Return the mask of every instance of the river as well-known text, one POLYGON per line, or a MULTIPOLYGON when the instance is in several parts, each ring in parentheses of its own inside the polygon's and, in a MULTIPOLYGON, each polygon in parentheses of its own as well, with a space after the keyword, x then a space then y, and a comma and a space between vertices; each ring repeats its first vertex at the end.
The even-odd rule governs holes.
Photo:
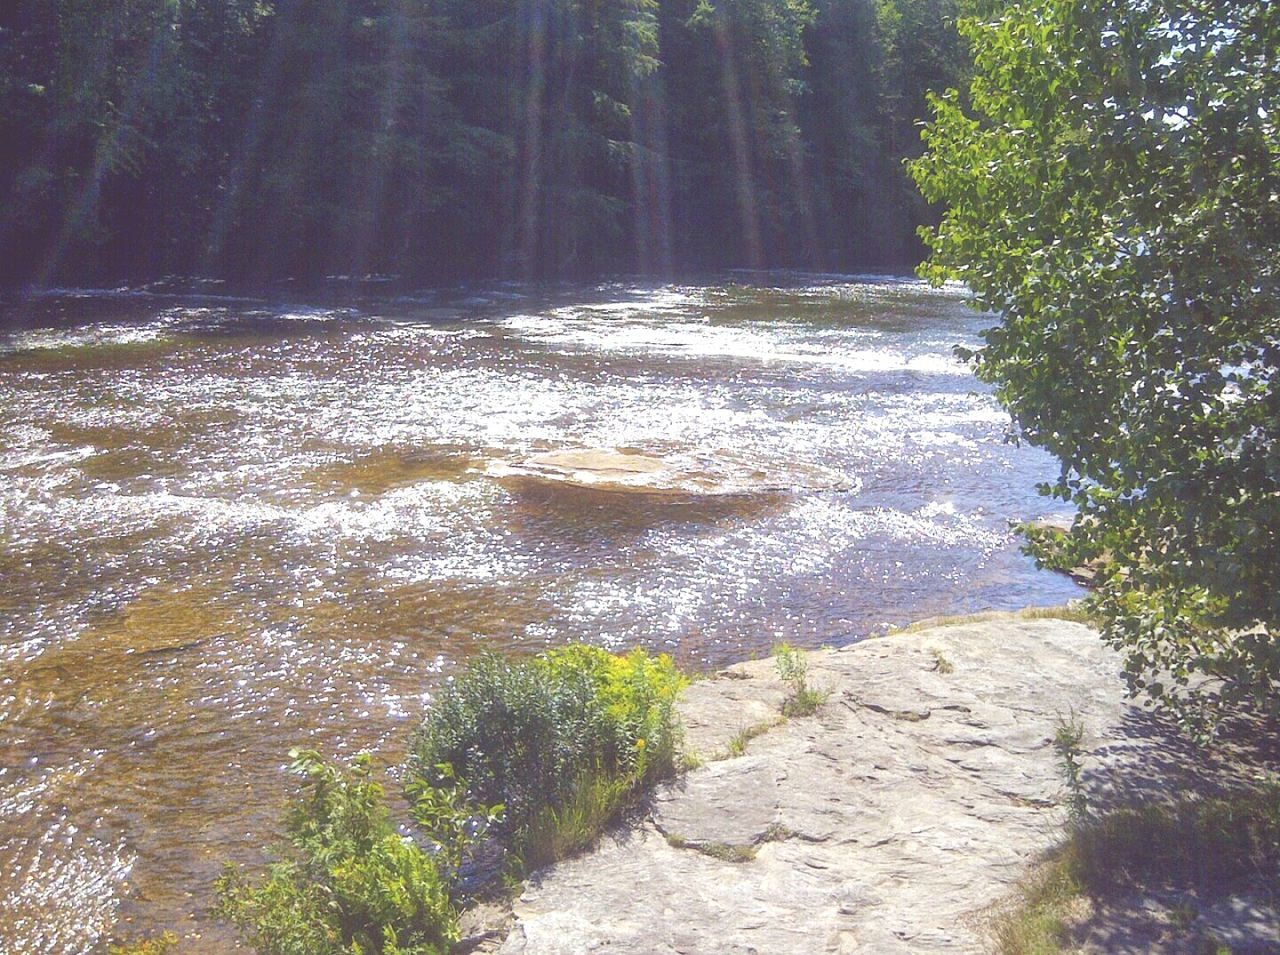
POLYGON ((622 284, 538 292, 504 287, 369 298, 352 307, 274 306, 251 300, 127 293, 51 295, 1 314, 0 371, 0 952, 86 952, 114 932, 174 930, 196 951, 226 951, 230 936, 209 917, 210 885, 224 860, 260 861, 291 783, 282 770, 288 748, 301 743, 338 755, 373 746, 391 763, 440 682, 479 648, 525 653, 571 640, 669 651, 687 668, 706 669, 765 652, 775 643, 842 644, 922 616, 1059 603, 1078 595, 1076 586, 1023 557, 1008 523, 1055 512, 1033 489, 1057 469, 1044 453, 1008 442, 1009 419, 952 353, 991 321, 966 309, 961 291, 884 278, 786 276, 755 284, 648 287, 622 284), (601 487, 529 466, 540 454, 600 448, 662 463, 640 488, 601 487))

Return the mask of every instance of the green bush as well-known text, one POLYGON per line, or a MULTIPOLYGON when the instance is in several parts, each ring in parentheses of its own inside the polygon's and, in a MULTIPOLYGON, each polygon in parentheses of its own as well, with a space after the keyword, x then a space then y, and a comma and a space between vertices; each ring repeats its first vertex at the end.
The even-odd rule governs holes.
POLYGON ((414 738, 410 766, 410 792, 465 781, 466 796, 473 804, 504 807, 501 835, 528 867, 538 865, 585 845, 641 784, 674 773, 679 737, 674 701, 685 682, 668 656, 652 656, 639 649, 621 657, 588 646, 572 646, 516 662, 491 654, 481 655, 443 691, 414 738))
POLYGON ((371 779, 371 757, 358 755, 349 771, 327 764, 314 751, 294 751, 292 769, 305 777, 305 796, 291 810, 286 825, 288 843, 283 860, 270 865, 264 878, 255 883, 246 881, 241 871, 230 865, 218 883, 219 913, 236 924, 245 942, 262 955, 443 955, 458 936, 457 915, 450 902, 448 889, 431 855, 394 831, 384 804, 382 787, 371 779))
POLYGON ((465 785, 447 762, 436 765, 430 782, 418 775, 407 781, 406 789, 413 818, 432 841, 434 861, 456 891, 463 878, 463 870, 471 861, 476 848, 483 845, 494 827, 506 815, 503 805, 481 806, 468 799, 465 785))

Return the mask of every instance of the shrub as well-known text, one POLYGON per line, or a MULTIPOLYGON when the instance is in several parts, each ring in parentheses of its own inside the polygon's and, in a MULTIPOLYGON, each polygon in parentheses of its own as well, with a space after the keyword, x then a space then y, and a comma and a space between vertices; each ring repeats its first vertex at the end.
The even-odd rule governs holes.
POLYGON ((606 768, 613 767, 616 775, 629 776, 639 783, 670 775, 674 770, 680 734, 675 708, 676 698, 686 682, 667 655, 652 656, 638 649, 624 656, 615 656, 593 647, 573 646, 550 652, 537 661, 552 680, 567 679, 577 672, 590 673, 598 702, 603 705, 606 730, 606 768))
POLYGON ((270 865, 263 880, 248 883, 240 870, 230 865, 218 883, 219 913, 237 925, 245 942, 264 955, 443 955, 458 937, 457 916, 436 863, 428 853, 393 830, 384 804, 382 787, 371 779, 371 759, 366 753, 356 757, 349 771, 326 763, 313 751, 292 751, 292 769, 305 777, 305 795, 289 812, 286 828, 288 841, 283 860, 270 865))
POLYGON ((456 891, 465 878, 464 872, 476 848, 483 845, 493 826, 503 818, 505 806, 479 806, 468 799, 465 784, 458 779, 450 764, 442 763, 434 767, 433 782, 417 777, 411 778, 406 785, 412 816, 432 840, 434 861, 456 891))
POLYGON ((505 808, 501 829, 507 844, 533 866, 586 845, 640 785, 674 772, 680 732, 673 704, 685 682, 668 656, 652 656, 639 649, 621 657, 588 646, 571 646, 517 662, 491 654, 481 655, 443 691, 412 742, 410 791, 444 785, 451 780, 465 781, 466 797, 475 804, 505 808))

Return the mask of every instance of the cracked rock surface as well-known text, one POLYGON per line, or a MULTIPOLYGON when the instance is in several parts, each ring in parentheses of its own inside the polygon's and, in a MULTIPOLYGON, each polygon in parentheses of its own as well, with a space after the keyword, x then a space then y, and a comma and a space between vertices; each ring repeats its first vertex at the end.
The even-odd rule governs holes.
POLYGON ((1137 779, 1147 796, 1230 784, 1226 768, 1216 767, 1193 779, 1170 754, 1179 746, 1139 708, 1124 701, 1118 659, 1090 629, 1076 623, 1015 617, 908 633, 808 655, 810 683, 831 693, 816 715, 785 720, 747 743, 744 755, 728 757, 732 738, 776 717, 785 693, 769 660, 746 663, 690 688, 682 704, 690 749, 709 761, 658 791, 638 818, 606 835, 596 850, 535 874, 515 903, 512 926, 483 949, 510 955, 544 955, 605 951, 635 953, 902 953, 987 951, 989 913, 1062 834, 1064 794, 1051 740, 1060 719, 1073 718, 1085 728, 1087 783, 1096 805, 1133 797, 1137 779))

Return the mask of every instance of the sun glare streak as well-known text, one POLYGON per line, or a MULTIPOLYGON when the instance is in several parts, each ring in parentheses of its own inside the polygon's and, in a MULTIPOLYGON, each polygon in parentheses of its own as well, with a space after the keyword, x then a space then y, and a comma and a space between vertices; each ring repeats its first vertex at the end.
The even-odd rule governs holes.
MULTIPOLYGON (((110 55, 112 35, 104 32, 96 41, 88 60, 92 65, 83 81, 70 99, 76 101, 86 97, 103 79, 112 65, 110 55)), ((24 197, 16 187, 11 192, 12 200, 5 202, 0 220, 0 248, 5 245, 14 231, 38 198, 38 191, 32 190, 24 197)), ((42 145, 35 160, 30 163, 31 168, 47 168, 53 161, 58 151, 61 128, 57 120, 52 120, 42 131, 42 145)))
POLYGON ((721 68, 721 78, 726 105, 731 147, 735 169, 734 182, 748 266, 752 269, 762 269, 765 262, 751 157, 732 37, 723 13, 718 12, 713 22, 714 37, 721 68))
POLYGON ((213 217, 202 261, 202 272, 213 273, 224 252, 225 243, 233 225, 242 194, 254 170, 267 129, 267 119, 274 111, 279 79, 282 73, 286 40, 293 22, 294 5, 285 3, 283 12, 277 14, 278 20, 259 74, 258 94, 254 99, 244 130, 238 152, 231 166, 224 197, 213 217))
POLYGON ((665 81, 661 76, 633 77, 633 100, 636 104, 630 118, 632 139, 636 146, 636 154, 631 165, 633 201, 635 211, 637 264, 640 272, 668 277, 674 273, 670 155, 666 129, 667 118, 665 81))
POLYGON ((544 0, 530 0, 527 51, 527 92, 523 99, 524 109, 523 177, 520 184, 520 194, 517 215, 517 247, 518 263, 526 278, 531 277, 536 267, 539 223, 539 197, 541 192, 543 112, 546 92, 547 54, 547 17, 544 0))
POLYGON ((782 107, 784 111, 784 121, 783 132, 786 156, 790 173, 789 194, 799 213, 803 229, 803 260, 812 264, 817 271, 824 271, 826 267, 818 235, 817 220, 812 199, 812 192, 806 167, 805 152, 797 119, 797 105, 794 93, 788 88, 786 78, 777 60, 772 58, 768 65, 771 79, 778 88, 784 91, 782 107))
MULTIPOLYGON (((353 266, 357 276, 369 272, 370 250, 374 244, 387 194, 388 174, 392 159, 389 143, 384 141, 379 149, 376 145, 363 168, 353 168, 350 204, 358 209, 353 223, 356 234, 353 266)), ((389 142, 398 123, 398 113, 401 108, 409 44, 407 13, 409 0, 397 0, 387 14, 390 34, 387 49, 386 79, 379 97, 379 135, 389 142)))
MULTIPOLYGON (((777 48, 771 48, 765 58, 764 70, 751 70, 747 76, 752 103, 775 103, 779 114, 771 123, 751 122, 751 132, 755 156, 763 158, 757 164, 757 173, 762 178, 765 194, 772 196, 787 196, 798 212, 803 230, 803 259, 821 272, 825 267, 821 260, 817 228, 804 161, 804 152, 796 119, 797 113, 795 96, 789 86, 785 65, 777 48), (780 134, 787 165, 785 177, 770 160, 779 150, 769 139, 780 134)), ((788 240, 792 231, 785 220, 776 223, 788 240)), ((796 252, 787 242, 787 253, 794 258, 796 252)), ((777 214, 776 204, 766 203, 764 208, 773 208, 777 214)))
POLYGON ((119 157, 118 151, 133 119, 138 111, 145 92, 154 85, 168 45, 170 24, 163 21, 157 24, 149 43, 144 65, 132 78, 115 121, 99 138, 94 151, 93 163, 85 184, 68 208, 57 236, 32 282, 33 288, 38 290, 47 288, 68 250, 76 234, 97 208, 104 178, 119 157))
MULTIPOLYGON (((267 236, 293 227, 301 239, 300 251, 305 250, 307 261, 304 271, 326 261, 332 249, 320 247, 319 238, 331 239, 332 235, 324 235, 320 230, 334 226, 333 222, 318 223, 307 200, 314 183, 313 172, 324 168, 320 157, 331 147, 326 124, 328 111, 341 102, 331 87, 336 81, 344 52, 340 44, 333 41, 332 34, 342 29, 345 19, 346 0, 337 0, 320 13, 320 17, 328 22, 328 29, 321 33, 327 43, 318 51, 306 50, 311 55, 299 64, 303 75, 301 102, 286 140, 290 147, 280 164, 291 173, 275 180, 284 184, 275 198, 274 220, 264 223, 267 236)), ((275 243, 265 242, 257 249, 259 268, 264 274, 275 264, 272 260, 278 253, 275 243)))

